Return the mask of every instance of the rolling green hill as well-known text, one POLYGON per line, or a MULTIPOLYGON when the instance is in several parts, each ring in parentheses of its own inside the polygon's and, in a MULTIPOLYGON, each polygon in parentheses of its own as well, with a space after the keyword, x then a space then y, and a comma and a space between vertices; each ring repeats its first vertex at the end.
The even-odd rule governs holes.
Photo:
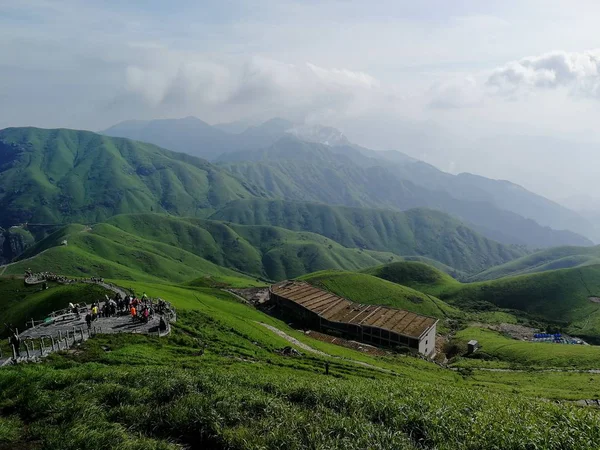
POLYGON ((497 367, 503 363, 507 367, 532 368, 566 368, 584 370, 597 369, 600 365, 600 347, 593 345, 580 345, 556 344, 541 342, 530 342, 513 339, 493 330, 475 327, 469 327, 456 333, 455 339, 460 342, 466 347, 467 342, 472 339, 477 340, 481 346, 479 357, 483 354, 492 358, 464 358, 456 362, 456 366, 469 367, 497 367))
MULTIPOLYGON (((455 175, 444 172, 429 164, 397 151, 374 151, 351 143, 339 130, 319 125, 297 125, 277 117, 253 128, 239 123, 212 126, 194 117, 185 118, 144 121, 126 121, 109 128, 104 134, 149 142, 162 147, 213 160, 220 155, 222 160, 256 160, 255 156, 248 154, 248 150, 264 149, 274 144, 280 139, 294 136, 307 143, 326 144, 331 152, 341 159, 346 159, 363 168, 384 167, 398 178, 418 187, 448 195, 454 199, 468 202, 478 202, 486 204, 485 215, 494 209, 498 215, 499 210, 509 211, 523 218, 532 220, 543 226, 548 226, 555 230, 570 230, 592 239, 596 234, 593 224, 579 214, 508 181, 491 179, 468 173, 455 175), (233 158, 226 153, 238 152, 233 158)), ((501 235, 508 239, 513 239, 518 236, 503 232, 499 227, 493 228, 494 223, 490 221, 487 228, 490 233, 496 233, 492 238, 499 240, 501 235)), ((272 186, 278 183, 285 185, 285 179, 268 180, 272 186)), ((523 220, 521 226, 532 231, 534 227, 523 220)), ((510 216, 505 216, 504 220, 510 220, 510 216)), ((318 151, 318 146, 313 146, 314 150, 318 151)), ((482 214, 478 219, 486 219, 482 214)))
POLYGON ((459 221, 441 212, 432 210, 416 209, 403 212, 386 210, 332 206, 322 204, 273 200, 252 199, 234 201, 214 214, 211 219, 227 221, 249 225, 272 225, 299 231, 308 231, 323 235, 345 246, 392 252, 404 256, 420 256, 436 260, 459 271, 474 272, 511 260, 524 253, 522 249, 506 246, 485 238, 467 227, 459 221))
POLYGON ((241 284, 252 282, 256 277, 277 280, 295 277, 318 270, 335 269, 357 270, 401 258, 391 253, 347 248, 325 237, 311 233, 295 232, 276 227, 235 225, 203 219, 183 218, 156 214, 117 215, 106 222, 89 227, 70 225, 41 241, 22 257, 31 257, 6 267, 6 274, 20 274, 27 268, 34 270, 50 270, 57 273, 73 275, 96 275, 108 278, 151 280, 158 279, 181 282, 207 275, 212 276, 215 282, 238 284, 236 280, 243 278, 241 284), (59 245, 66 238, 68 246, 59 245))
POLYGON ((348 152, 320 144, 301 141, 291 136, 282 138, 266 149, 225 154, 220 159, 220 165, 241 178, 276 197, 294 201, 305 201, 356 207, 385 208, 400 210, 415 208, 428 208, 443 211, 456 217, 487 237, 508 244, 525 245, 534 248, 542 248, 560 245, 593 245, 590 240, 570 231, 561 231, 542 226, 511 211, 499 208, 491 201, 489 196, 481 198, 455 198, 448 190, 436 187, 434 183, 428 186, 419 185, 408 179, 392 163, 386 164, 376 160, 363 157, 359 162, 348 152))
POLYGON ((600 264, 600 246, 592 247, 558 247, 540 251, 488 269, 469 278, 472 281, 482 281, 496 279, 508 276, 512 276, 546 271, 558 269, 578 267, 590 265, 600 264))
POLYGON ((117 138, 102 136, 91 132, 60 129, 49 130, 33 128, 8 128, 0 131, 0 208, 3 212, 0 218, 0 227, 24 222, 45 223, 77 222, 86 223, 101 221, 116 214, 138 212, 167 212, 178 215, 205 216, 233 200, 261 195, 259 191, 203 160, 191 156, 162 149, 153 145, 117 138))
POLYGON ((321 271, 304 276, 300 278, 318 287, 319 287, 358 303, 383 305, 403 309, 417 313, 440 318, 457 314, 457 309, 434 297, 411 288, 382 280, 369 274, 334 271, 321 271))
POLYGON ((376 357, 313 339, 215 289, 193 289, 170 285, 136 282, 134 288, 169 300, 179 311, 170 336, 161 338, 126 334, 95 336, 73 351, 51 355, 44 363, 0 368, 0 445, 9 449, 80 450, 130 449, 177 450, 182 448, 247 449, 304 449, 359 450, 376 447, 383 450, 436 448, 448 450, 544 448, 550 450, 587 450, 599 439, 600 418, 596 410, 547 399, 570 400, 595 397, 600 375, 587 373, 490 372, 475 370, 466 376, 408 356, 376 357), (286 340, 284 332, 321 353, 316 354, 286 340), (301 353, 294 357, 281 355, 282 347, 296 347, 301 353), (262 324, 281 330, 277 334, 262 324), (329 368, 329 375, 324 374, 325 363, 329 368))
POLYGON ((456 281, 432 267, 417 263, 401 262, 369 270, 368 272, 383 279, 393 281, 437 297, 454 306, 468 310, 489 310, 499 308, 521 311, 530 318, 560 328, 569 333, 596 341, 600 341, 600 303, 592 302, 590 297, 600 297, 600 265, 593 265, 577 268, 556 270, 489 281, 464 284, 456 281))
POLYGON ((417 290, 427 292, 433 292, 437 289, 440 291, 462 285, 450 276, 430 265, 417 262, 396 262, 370 268, 362 272, 403 286, 409 286, 417 290))

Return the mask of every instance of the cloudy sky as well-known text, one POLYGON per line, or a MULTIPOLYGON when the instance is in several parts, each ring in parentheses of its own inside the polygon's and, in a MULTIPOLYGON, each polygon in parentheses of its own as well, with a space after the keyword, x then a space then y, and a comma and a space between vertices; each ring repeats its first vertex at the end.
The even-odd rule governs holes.
POLYGON ((511 179, 555 199, 588 194, 595 184, 594 164, 600 163, 600 133, 596 124, 600 108, 600 45, 597 28, 600 4, 594 1, 537 1, 425 0, 420 2, 397 0, 206 0, 150 1, 0 0, 0 127, 29 125, 100 130, 122 120, 197 116, 210 123, 240 120, 260 121, 276 116, 340 127, 353 141, 378 149, 396 149, 418 156, 450 171, 468 170, 494 177, 511 179))

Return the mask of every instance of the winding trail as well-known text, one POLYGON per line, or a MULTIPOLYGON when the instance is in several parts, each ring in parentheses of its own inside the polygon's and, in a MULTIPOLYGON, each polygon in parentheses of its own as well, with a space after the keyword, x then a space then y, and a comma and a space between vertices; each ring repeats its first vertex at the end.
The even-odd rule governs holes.
POLYGON ((373 365, 365 362, 343 357, 331 355, 315 349, 293 337, 281 330, 271 325, 261 322, 256 322, 258 323, 294 345, 295 345, 304 350, 311 353, 343 361, 348 362, 385 373, 399 376, 403 375, 392 370, 373 365))
POLYGON ((21 260, 10 263, 0 266, 0 276, 4 274, 5 270, 10 266, 27 261, 31 260, 53 248, 54 247, 52 247, 42 251, 31 257, 21 260))
POLYGON ((271 325, 261 322, 257 322, 261 325, 267 328, 278 335, 292 344, 297 346, 305 351, 317 354, 321 356, 332 356, 320 351, 315 349, 306 344, 303 343, 279 329, 271 325))
MULTIPOLYGON (((0 276, 2 276, 7 268, 12 265, 24 262, 30 260, 31 260, 44 253, 53 248, 57 247, 59 246, 54 246, 56 247, 50 247, 36 254, 31 257, 20 260, 10 263, 4 265, 0 265, 0 276)), ((92 231, 92 227, 87 225, 84 229, 77 232, 78 234, 90 232, 92 231)), ((29 226, 33 225, 35 224, 29 224, 31 225, 29 226)))

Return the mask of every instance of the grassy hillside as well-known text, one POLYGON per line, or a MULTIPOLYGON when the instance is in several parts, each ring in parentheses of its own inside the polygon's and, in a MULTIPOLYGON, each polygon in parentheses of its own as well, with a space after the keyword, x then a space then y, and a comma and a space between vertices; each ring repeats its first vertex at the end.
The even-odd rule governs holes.
POLYGON ((376 304, 390 306, 440 318, 458 313, 456 309, 431 296, 410 288, 382 280, 367 274, 332 271, 324 271, 307 275, 300 278, 312 284, 358 303, 367 304, 376 304))
POLYGON ((38 256, 15 263, 5 269, 5 274, 20 274, 27 268, 34 270, 49 270, 59 273, 85 276, 94 275, 124 279, 153 280, 159 279, 180 282, 206 276, 210 276, 213 282, 239 285, 256 283, 256 278, 275 280, 291 278, 319 270, 332 269, 358 270, 400 258, 391 253, 346 248, 327 238, 311 233, 296 232, 274 227, 231 225, 209 220, 174 217, 156 214, 118 215, 106 222, 89 227, 70 225, 41 241, 22 258, 30 257, 37 251, 42 251, 38 256), (67 247, 59 244, 65 239, 68 243, 67 247))
MULTIPOLYGON (((5 274, 22 274, 26 268, 30 268, 35 271, 48 271, 76 276, 97 276, 136 280, 155 280, 184 281, 203 276, 211 276, 217 281, 235 285, 246 285, 256 283, 254 279, 229 269, 217 265, 188 251, 156 241, 147 240, 125 232, 111 225, 99 224, 92 229, 87 229, 70 234, 59 233, 68 239, 68 246, 51 246, 42 240, 39 245, 48 249, 34 257, 10 265, 5 269, 5 274)), ((69 229, 80 229, 70 225, 69 229)))
POLYGON ((600 266, 596 265, 578 268, 557 270, 490 281, 462 284, 431 267, 413 263, 398 263, 370 270, 369 273, 387 280, 392 280, 436 296, 450 304, 468 310, 489 310, 495 307, 521 311, 529 317, 562 329, 570 333, 597 341, 600 337, 600 303, 590 302, 590 297, 600 297, 600 266))
POLYGON ((246 226, 230 224, 209 220, 188 218, 183 219, 154 215, 130 215, 114 217, 108 222, 123 230, 148 239, 156 240, 187 250, 216 264, 270 279, 277 280, 296 277, 314 271, 333 268, 355 270, 397 258, 394 254, 387 252, 366 251, 344 247, 331 240, 317 234, 296 232, 269 226, 246 226))
POLYGON ((408 179, 391 164, 379 163, 375 161, 355 162, 352 154, 320 144, 304 142, 290 136, 281 139, 267 149, 226 154, 221 159, 220 165, 241 178, 276 197, 291 201, 314 202, 336 205, 403 210, 414 208, 436 209, 453 215, 487 237, 503 243, 525 245, 535 248, 542 248, 560 245, 592 245, 591 241, 570 231, 558 231, 540 225, 513 212, 499 208, 487 196, 483 199, 456 198, 446 190, 417 184, 408 179))
POLYGON ((217 289, 190 289, 169 285, 134 283, 135 289, 168 298, 178 309, 179 319, 170 338, 123 335, 98 336, 86 342, 77 352, 55 355, 43 364, 0 369, 0 402, 4 413, 0 419, 0 441, 4 447, 55 450, 153 449, 200 448, 257 449, 261 448, 400 449, 438 448, 442 450, 502 448, 586 449, 599 438, 600 416, 596 411, 534 398, 592 398, 599 376, 594 374, 532 373, 490 373, 476 371, 467 377, 411 357, 376 358, 308 338, 276 320, 238 302, 217 289), (285 358, 276 351, 290 343, 258 323, 273 325, 325 353, 317 356, 301 349, 303 356, 285 358), (330 376, 324 375, 324 363, 329 362, 330 376))
POLYGON ((227 221, 249 225, 272 225, 298 231, 309 231, 323 235, 347 247, 355 247, 383 251, 390 251, 403 256, 421 256, 433 259, 452 267, 459 271, 478 272, 485 268, 503 263, 524 254, 522 249, 506 246, 490 240, 473 231, 457 220, 439 211, 415 209, 404 212, 385 210, 331 206, 322 204, 273 200, 252 199, 232 202, 213 215, 212 219, 227 221))
POLYGON ((456 365, 466 367, 493 367, 498 365, 497 361, 508 363, 512 367, 530 368, 534 367, 541 368, 568 368, 584 370, 600 368, 600 347, 592 345, 576 345, 529 342, 512 339, 492 330, 474 327, 470 327, 456 333, 455 338, 465 344, 472 339, 477 340, 481 346, 477 356, 487 355, 486 357, 474 359, 464 358, 458 361, 456 365))
POLYGON ((508 276, 512 276, 558 269, 578 267, 589 265, 600 264, 600 246, 592 247, 558 247, 540 251, 497 266, 486 270, 471 277, 470 280, 475 281, 479 281, 490 280, 508 276))
POLYGON ((460 283, 450 276, 430 265, 418 262, 396 262, 370 268, 363 271, 365 273, 400 285, 409 286, 417 290, 428 292, 442 292, 456 286, 460 286, 460 283))
POLYGON ((9 128, 0 131, 0 208, 3 212, 0 222, 0 226, 24 222, 47 223, 74 222, 99 222, 115 214, 137 212, 167 212, 180 215, 206 215, 233 200, 261 194, 229 174, 205 161, 188 155, 165 150, 154 145, 103 136, 91 132, 60 129, 49 130, 33 128, 9 128))

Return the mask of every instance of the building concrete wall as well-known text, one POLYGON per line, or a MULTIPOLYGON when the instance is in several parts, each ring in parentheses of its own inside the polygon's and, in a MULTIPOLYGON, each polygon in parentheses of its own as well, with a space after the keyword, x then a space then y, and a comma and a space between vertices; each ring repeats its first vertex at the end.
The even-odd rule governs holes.
POLYGON ((435 344, 436 332, 437 322, 429 330, 421 339, 419 342, 419 346, 418 351, 423 354, 427 356, 431 356, 431 357, 435 356, 435 344))
POLYGON ((289 315, 294 317, 301 323, 306 326, 331 335, 338 336, 348 339, 360 341, 374 345, 384 347, 391 347, 402 346, 411 348, 426 356, 435 356, 435 349, 436 325, 435 323, 420 340, 416 338, 411 338, 397 334, 388 330, 376 327, 364 326, 359 326, 354 324, 331 322, 322 318, 316 313, 300 305, 293 301, 275 294, 271 294, 271 298, 277 305, 285 310, 289 315))

